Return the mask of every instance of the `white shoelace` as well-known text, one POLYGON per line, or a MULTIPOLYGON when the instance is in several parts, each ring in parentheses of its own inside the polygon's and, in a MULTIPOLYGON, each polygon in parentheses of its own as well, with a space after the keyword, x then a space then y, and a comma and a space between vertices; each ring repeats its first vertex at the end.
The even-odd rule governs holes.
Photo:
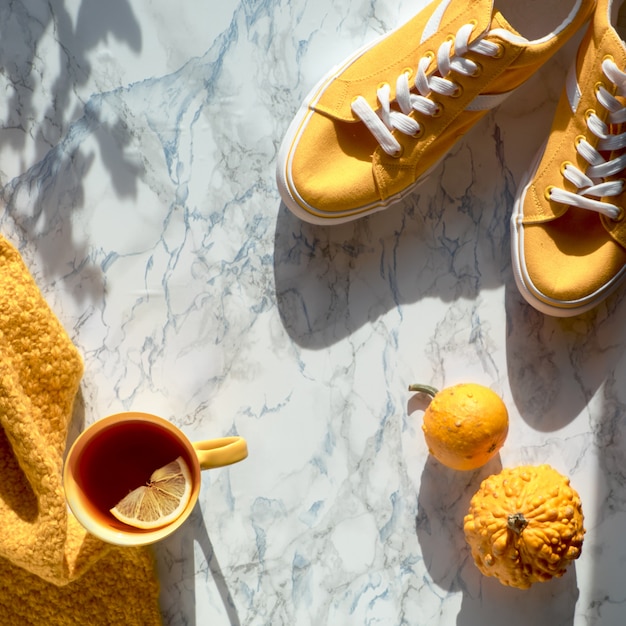
MULTIPOLYGON (((626 168, 626 133, 612 134, 608 125, 593 112, 587 116, 587 127, 599 140, 596 149, 584 139, 580 140, 576 147, 578 152, 589 165, 584 173, 573 164, 568 163, 563 170, 563 176, 579 190, 575 193, 552 186, 549 192, 550 198, 556 202, 598 212, 614 220, 621 219, 623 209, 603 199, 620 195, 624 189, 624 180, 613 180, 605 181, 605 179, 619 173, 626 168), (619 153, 608 161, 600 152, 619 153)), ((617 125, 626 122, 626 107, 602 86, 597 90, 597 100, 609 112, 608 123, 617 125)), ((602 69, 605 75, 616 87, 619 96, 626 97, 626 73, 622 72, 612 60, 606 58, 602 63, 602 69)))
POLYGON ((454 96, 458 93, 459 86, 447 77, 451 70, 466 76, 474 76, 481 70, 476 62, 464 57, 469 51, 486 56, 495 57, 502 52, 499 45, 480 37, 470 44, 469 39, 475 27, 475 24, 467 24, 459 29, 454 40, 447 40, 440 46, 436 55, 425 56, 419 61, 414 82, 414 86, 418 93, 412 93, 409 81, 409 72, 404 72, 396 80, 396 101, 400 110, 391 109, 390 97, 391 89, 389 84, 382 84, 376 92, 381 108, 375 112, 364 97, 359 96, 352 102, 352 110, 368 128, 386 153, 392 156, 399 154, 401 150, 400 144, 392 134, 394 129, 408 135, 418 135, 422 130, 420 124, 408 115, 414 110, 428 116, 437 116, 440 112, 440 105, 429 98, 431 94, 454 96), (431 71, 431 66, 435 61, 437 66, 431 71))

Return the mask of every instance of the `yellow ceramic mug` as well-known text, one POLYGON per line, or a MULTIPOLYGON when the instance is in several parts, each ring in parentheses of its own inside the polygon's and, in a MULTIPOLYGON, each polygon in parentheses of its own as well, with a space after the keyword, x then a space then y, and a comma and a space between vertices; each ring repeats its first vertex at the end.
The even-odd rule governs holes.
POLYGON ((66 498, 71 510, 79 522, 93 535, 109 543, 126 546, 135 546, 153 543, 171 534, 186 520, 195 505, 199 494, 201 470, 225 466, 247 458, 247 443, 242 437, 228 437, 191 443, 181 430, 163 418, 141 412, 126 412, 109 416, 97 421, 80 434, 70 449, 65 462, 63 479, 66 498), (157 529, 147 530, 131 527, 117 520, 109 511, 131 490, 147 482, 153 471, 180 457, 184 458, 189 468, 192 480, 190 500, 180 516, 168 525, 157 529))

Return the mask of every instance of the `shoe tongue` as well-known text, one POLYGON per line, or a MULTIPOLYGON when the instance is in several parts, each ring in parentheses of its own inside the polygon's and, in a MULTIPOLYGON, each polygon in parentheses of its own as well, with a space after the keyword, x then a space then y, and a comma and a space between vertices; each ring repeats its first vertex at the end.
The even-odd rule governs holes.
POLYGON ((494 7, 494 0, 475 0, 471 2, 455 0, 450 0, 445 11, 440 16, 436 10, 424 32, 427 33, 429 26, 434 32, 440 24, 445 24, 448 20, 455 21, 460 13, 459 4, 465 4, 465 22, 475 21, 477 26, 472 36, 472 40, 490 31, 497 31, 504 39, 512 41, 527 41, 507 20, 498 8, 494 7))
POLYGON ((616 18, 614 20, 614 27, 622 42, 626 42, 626 1, 619 8, 616 18))
POLYGON ((495 9, 494 10, 489 31, 495 31, 502 36, 506 40, 519 42, 522 41, 529 41, 515 29, 511 25, 505 18, 499 10, 495 9))
POLYGON ((379 106, 375 86, 384 83, 391 83, 391 100, 394 96, 395 80, 409 67, 414 67, 419 60, 417 51, 436 50, 446 36, 453 36, 464 26, 471 23, 476 24, 470 36, 470 42, 493 30, 501 34, 502 38, 519 42, 522 38, 509 24, 499 11, 493 8, 493 0, 440 0, 440 2, 431 4, 426 19, 420 14, 376 44, 376 67, 372 68, 371 58, 367 53, 357 58, 328 84, 318 100, 311 107, 329 117, 351 122, 356 121, 350 104, 357 96, 363 96, 374 111, 379 106))
POLYGON ((472 39, 480 34, 488 31, 491 27, 493 20, 492 16, 495 10, 494 5, 494 0, 475 0, 468 2, 468 0, 442 0, 439 6, 433 13, 424 29, 422 40, 439 31, 449 29, 448 24, 459 24, 459 17, 463 23, 476 22, 476 27, 472 39))

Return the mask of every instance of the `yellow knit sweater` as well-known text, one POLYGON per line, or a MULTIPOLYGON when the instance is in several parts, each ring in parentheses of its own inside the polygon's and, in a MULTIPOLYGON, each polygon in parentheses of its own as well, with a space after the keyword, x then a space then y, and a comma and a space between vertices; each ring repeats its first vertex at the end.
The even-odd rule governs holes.
POLYGON ((152 556, 148 548, 133 549, 112 547, 87 534, 68 511, 63 493, 62 470, 68 428, 83 369, 82 360, 67 334, 45 301, 18 253, 7 241, 0 237, 0 607, 0 624, 30 625, 149 626, 161 624, 158 602, 158 583, 152 556))

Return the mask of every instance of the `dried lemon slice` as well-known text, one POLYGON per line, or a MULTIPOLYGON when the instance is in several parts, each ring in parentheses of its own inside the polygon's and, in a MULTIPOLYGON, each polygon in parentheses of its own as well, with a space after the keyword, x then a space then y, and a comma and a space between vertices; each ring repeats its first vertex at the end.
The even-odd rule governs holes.
POLYGON ((189 468, 181 456, 176 460, 153 472, 147 485, 143 485, 133 490, 119 502, 110 511, 115 518, 128 525, 142 529, 153 529, 165 526, 172 522, 180 516, 189 502, 191 495, 191 476, 189 468))

